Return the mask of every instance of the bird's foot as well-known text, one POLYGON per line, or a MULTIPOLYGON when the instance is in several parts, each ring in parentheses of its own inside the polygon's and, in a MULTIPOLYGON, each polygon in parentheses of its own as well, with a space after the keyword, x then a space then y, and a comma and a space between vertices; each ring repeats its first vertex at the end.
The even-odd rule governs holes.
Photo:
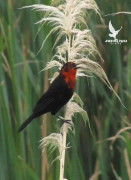
MULTIPOLYGON (((70 128, 72 125, 72 124, 71 120, 65 120, 63 117, 62 122, 63 126, 64 124, 68 124, 70 128)), ((63 131, 61 131, 61 135, 63 136, 63 131)))
POLYGON ((64 123, 71 125, 71 120, 64 120, 66 119, 62 120, 64 125, 64 123))
POLYGON ((59 119, 57 120, 61 120, 63 124, 65 123, 71 125, 71 120, 66 120, 61 116, 55 116, 59 119))

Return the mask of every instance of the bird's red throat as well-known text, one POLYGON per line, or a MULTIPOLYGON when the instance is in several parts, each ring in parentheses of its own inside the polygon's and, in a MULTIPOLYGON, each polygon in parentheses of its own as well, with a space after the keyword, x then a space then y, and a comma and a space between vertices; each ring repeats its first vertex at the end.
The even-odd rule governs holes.
POLYGON ((65 80, 69 88, 74 89, 76 84, 76 69, 71 69, 67 72, 63 71, 62 73, 65 78, 64 80, 65 80))

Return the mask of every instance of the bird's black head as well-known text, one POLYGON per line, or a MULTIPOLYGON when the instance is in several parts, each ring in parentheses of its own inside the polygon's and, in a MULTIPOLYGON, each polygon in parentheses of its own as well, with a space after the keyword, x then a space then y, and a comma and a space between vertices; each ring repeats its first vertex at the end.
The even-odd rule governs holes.
POLYGON ((72 70, 75 70, 76 72, 77 66, 74 62, 67 62, 69 63, 65 63, 62 68, 61 71, 62 72, 63 71, 68 72, 72 70))

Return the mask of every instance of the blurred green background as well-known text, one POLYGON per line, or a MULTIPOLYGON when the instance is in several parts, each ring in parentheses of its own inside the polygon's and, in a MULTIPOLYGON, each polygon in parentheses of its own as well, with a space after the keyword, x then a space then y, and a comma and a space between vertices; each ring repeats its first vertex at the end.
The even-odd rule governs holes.
MULTIPOLYGON (((41 52, 37 55, 43 41, 52 26, 44 26, 38 34, 39 25, 34 25, 42 16, 42 14, 31 11, 28 9, 18 9, 26 5, 31 5, 35 3, 40 3, 49 4, 49 1, 35 0, 4 0, 0 2, 0 180, 58 180, 59 174, 59 161, 55 161, 51 166, 51 160, 57 156, 57 151, 52 155, 45 154, 42 156, 39 146, 41 138, 53 132, 59 132, 59 124, 54 117, 47 115, 43 117, 43 120, 35 120, 27 127, 25 131, 19 134, 17 132, 19 126, 28 116, 37 100, 47 88, 49 83, 47 78, 52 76, 52 71, 38 73, 44 68, 46 63, 50 60, 53 54, 52 49, 55 39, 55 35, 49 37, 41 52)), ((88 21, 99 50, 102 56, 105 61, 102 65, 107 74, 112 85, 121 98, 126 108, 123 107, 111 91, 97 78, 79 78, 76 90, 84 102, 84 107, 88 113, 94 137, 90 134, 89 129, 77 115, 74 119, 75 127, 75 136, 70 131, 68 138, 71 148, 67 150, 66 154, 65 177, 69 180, 116 180, 130 180, 131 178, 131 86, 131 15, 122 14, 114 16, 104 17, 104 15, 120 11, 131 11, 131 0, 117 0, 113 1, 107 0, 97 0, 98 5, 102 13, 105 22, 106 28, 93 12, 88 21), (108 35, 109 33, 108 24, 110 20, 116 30, 123 27, 118 36, 119 39, 125 39, 129 41, 120 45, 105 43, 105 39, 110 39, 108 35), (110 141, 100 141, 118 134, 110 141)))

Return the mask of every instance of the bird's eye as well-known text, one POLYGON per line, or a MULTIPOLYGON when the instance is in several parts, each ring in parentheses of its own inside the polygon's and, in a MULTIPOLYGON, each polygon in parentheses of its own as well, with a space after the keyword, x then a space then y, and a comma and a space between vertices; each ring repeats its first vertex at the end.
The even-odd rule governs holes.
POLYGON ((73 64, 73 68, 76 68, 76 64, 73 64))
POLYGON ((76 69, 76 64, 72 63, 74 64, 71 64, 71 68, 76 69))

